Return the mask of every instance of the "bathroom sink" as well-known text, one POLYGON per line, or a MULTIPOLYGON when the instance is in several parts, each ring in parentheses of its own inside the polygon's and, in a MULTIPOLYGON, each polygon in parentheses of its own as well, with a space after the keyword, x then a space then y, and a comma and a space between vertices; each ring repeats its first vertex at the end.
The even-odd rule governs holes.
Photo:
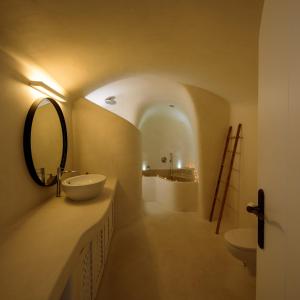
POLYGON ((77 176, 66 178, 62 183, 62 188, 68 198, 78 201, 87 200, 94 198, 99 195, 102 191, 106 180, 106 176, 98 174, 88 174, 84 175, 77 176))

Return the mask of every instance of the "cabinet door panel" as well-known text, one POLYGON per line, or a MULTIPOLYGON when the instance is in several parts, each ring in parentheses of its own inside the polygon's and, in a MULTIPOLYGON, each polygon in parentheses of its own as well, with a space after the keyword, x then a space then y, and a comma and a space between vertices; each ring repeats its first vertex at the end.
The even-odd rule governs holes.
POLYGON ((83 248, 80 254, 78 263, 72 275, 71 282, 71 290, 72 300, 92 300, 93 291, 92 290, 93 283, 92 282, 92 255, 91 242, 85 247, 83 248))
POLYGON ((92 247, 93 270, 93 295, 96 296, 98 289, 102 276, 104 268, 105 261, 104 252, 104 228, 101 227, 97 232, 92 242, 93 246, 92 247))

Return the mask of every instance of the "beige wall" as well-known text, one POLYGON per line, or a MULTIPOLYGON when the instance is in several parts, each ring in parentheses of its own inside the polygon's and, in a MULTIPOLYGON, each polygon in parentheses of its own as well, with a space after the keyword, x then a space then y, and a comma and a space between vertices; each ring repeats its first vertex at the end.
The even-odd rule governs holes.
POLYGON ((98 106, 83 99, 79 99, 74 103, 73 110, 74 153, 74 168, 82 172, 99 173, 109 176, 114 176, 118 178, 119 182, 116 198, 117 208, 117 217, 118 227, 126 225, 141 216, 141 156, 140 133, 137 128, 125 120, 98 106))
MULTIPOLYGON (((227 216, 230 224, 235 227, 242 227, 255 226, 256 222, 256 218, 252 215, 246 212, 246 206, 248 202, 256 202, 257 198, 257 103, 230 104, 230 123, 233 127, 233 135, 235 135, 239 123, 242 123, 242 131, 241 136, 243 137, 239 142, 238 148, 231 179, 228 196, 228 200, 225 209, 225 216, 227 216)), ((232 140, 230 147, 232 150, 233 146, 233 142, 232 140)))
MULTIPOLYGON (((231 226, 238 227, 253 226, 257 223, 255 217, 246 212, 246 204, 251 201, 256 201, 257 197, 257 103, 238 103, 229 105, 226 101, 219 97, 203 90, 192 87, 187 87, 193 99, 198 119, 199 151, 199 201, 200 205, 199 208, 205 218, 207 218, 210 211, 223 151, 229 124, 233 126, 233 131, 232 135, 235 135, 238 123, 242 123, 242 134, 243 138, 240 143, 238 149, 238 154, 236 157, 227 200, 224 212, 224 221, 231 226)), ((223 173, 223 180, 225 182, 230 156, 227 156, 226 166, 223 173)), ((220 185, 219 197, 223 195, 224 189, 224 184, 220 185)), ((215 218, 218 214, 219 204, 218 202, 216 209, 215 218)), ((233 141, 229 147, 233 148, 233 141)))
MULTIPOLYGON (((0 114, 1 124, 0 129, 1 147, 0 166, 1 170, 0 177, 0 226, 2 230, 4 226, 13 222, 38 204, 47 199, 55 193, 54 187, 48 188, 38 186, 31 178, 27 169, 24 158, 22 141, 24 124, 27 113, 31 105, 35 99, 32 94, 31 89, 28 85, 24 84, 23 67, 9 56, 0 50, 0 83, 1 97, 0 101, 1 105, 0 114)), ((70 117, 70 111, 67 105, 63 105, 64 114, 67 118, 67 122, 69 125, 70 117)))
POLYGON ((204 218, 208 218, 209 213, 211 206, 221 159, 222 152, 224 145, 224 141, 229 124, 229 105, 224 99, 205 90, 189 86, 186 86, 194 102, 195 111, 197 115, 198 123, 198 139, 199 143, 198 147, 199 163, 199 211, 204 218))

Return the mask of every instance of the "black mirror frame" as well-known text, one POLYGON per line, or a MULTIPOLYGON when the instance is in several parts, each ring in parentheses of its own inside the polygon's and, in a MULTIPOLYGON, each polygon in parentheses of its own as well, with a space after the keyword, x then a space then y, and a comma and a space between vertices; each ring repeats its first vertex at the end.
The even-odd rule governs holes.
POLYGON ((33 179, 38 185, 43 186, 53 186, 57 181, 57 176, 53 177, 53 179, 47 184, 41 181, 39 177, 36 172, 33 161, 31 149, 31 132, 33 119, 36 111, 39 105, 42 101, 47 100, 53 105, 57 112, 59 117, 62 131, 63 141, 63 148, 61 160, 60 165, 61 169, 65 167, 67 156, 68 143, 67 138, 67 129, 63 113, 59 105, 56 101, 51 98, 44 98, 35 101, 31 106, 27 114, 25 122, 23 137, 23 147, 26 164, 30 174, 33 179))

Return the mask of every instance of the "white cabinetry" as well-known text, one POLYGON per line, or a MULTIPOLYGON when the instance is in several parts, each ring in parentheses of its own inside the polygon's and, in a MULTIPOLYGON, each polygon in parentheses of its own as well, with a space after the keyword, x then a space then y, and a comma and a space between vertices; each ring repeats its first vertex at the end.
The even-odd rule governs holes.
POLYGON ((92 254, 91 243, 90 243, 81 250, 78 262, 71 277, 70 288, 71 288, 70 299, 75 300, 92 300, 92 262, 92 254))
POLYGON ((79 256, 78 261, 69 281, 67 288, 69 289, 68 296, 64 295, 61 299, 68 300, 91 300, 95 299, 97 294, 100 283, 109 251, 110 242, 113 234, 114 223, 113 202, 112 203, 106 214, 101 221, 92 238, 81 250, 79 256))

